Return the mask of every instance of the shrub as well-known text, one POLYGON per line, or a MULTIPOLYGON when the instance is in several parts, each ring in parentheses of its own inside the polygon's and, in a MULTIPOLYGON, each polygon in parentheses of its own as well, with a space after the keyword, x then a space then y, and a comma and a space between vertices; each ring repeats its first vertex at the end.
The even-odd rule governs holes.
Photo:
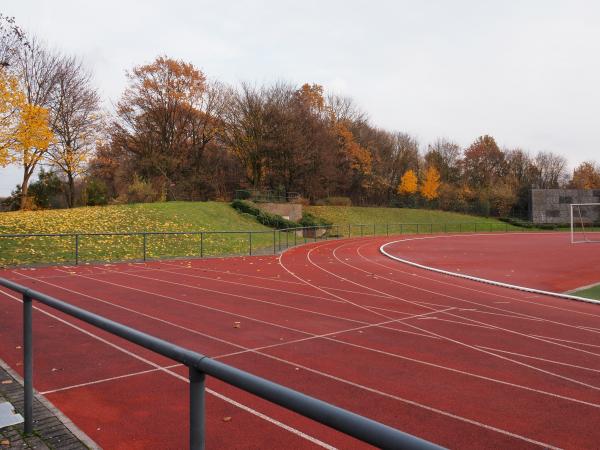
POLYGON ((96 179, 92 179, 88 181, 85 189, 86 197, 86 202, 85 202, 87 206, 93 206, 106 205, 108 202, 108 191, 106 186, 104 182, 96 179))
POLYGON ((242 213, 254 216, 257 221, 266 226, 278 229, 295 228, 300 226, 298 223, 285 219, 282 216, 265 212, 255 206, 252 202, 236 199, 231 204, 232 207, 242 213))
POLYGON ((299 223, 302 227, 313 227, 328 226, 332 225, 332 222, 322 218, 317 217, 309 213, 303 212, 302 218, 299 223))
POLYGON ((161 193, 156 191, 151 184, 139 178, 139 177, 136 173, 132 182, 127 188, 124 200, 128 203, 148 203, 156 201, 161 197, 161 193))
POLYGON ((236 191, 236 195, 237 199, 244 200, 251 198, 252 195, 250 191, 243 189, 242 190, 238 190, 236 191))

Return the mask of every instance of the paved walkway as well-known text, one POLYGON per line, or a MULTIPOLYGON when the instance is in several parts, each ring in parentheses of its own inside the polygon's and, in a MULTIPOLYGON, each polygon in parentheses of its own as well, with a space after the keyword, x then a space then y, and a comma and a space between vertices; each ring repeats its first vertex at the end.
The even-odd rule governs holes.
MULTIPOLYGON (((33 406, 34 418, 34 433, 30 436, 23 436, 23 423, 0 429, 0 449, 52 449, 69 450, 98 449, 99 447, 79 430, 64 416, 45 399, 36 393, 33 406)), ((19 413, 23 415, 23 394, 22 379, 16 374, 0 359, 0 402, 9 401, 19 413)))

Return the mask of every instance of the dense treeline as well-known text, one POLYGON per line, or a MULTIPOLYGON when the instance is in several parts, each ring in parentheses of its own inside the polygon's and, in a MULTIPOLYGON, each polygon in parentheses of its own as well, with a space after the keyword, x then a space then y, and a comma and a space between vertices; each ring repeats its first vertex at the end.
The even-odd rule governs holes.
POLYGON ((465 149, 446 138, 425 145, 406 133, 389 131, 376 127, 351 99, 330 94, 317 84, 295 85, 281 82, 263 86, 244 84, 236 88, 210 79, 192 64, 162 56, 151 63, 134 67, 128 73, 128 83, 112 114, 102 111, 100 97, 81 61, 76 58, 49 51, 35 39, 29 39, 9 20, 3 19, 1 55, 4 59, 0 86, 4 100, 18 91, 24 94, 23 104, 36 106, 47 126, 51 139, 26 140, 20 147, 11 141, 4 126, 0 146, 0 163, 21 164, 24 180, 8 201, 15 208, 178 200, 230 199, 236 189, 247 188, 300 193, 307 202, 336 201, 364 205, 429 206, 488 215, 518 215, 526 212, 530 189, 559 187, 600 188, 600 169, 595 162, 584 162, 569 176, 565 157, 543 151, 534 155, 520 149, 500 148, 492 136, 483 135, 465 149), (38 181, 27 187, 34 168, 44 165, 38 181))

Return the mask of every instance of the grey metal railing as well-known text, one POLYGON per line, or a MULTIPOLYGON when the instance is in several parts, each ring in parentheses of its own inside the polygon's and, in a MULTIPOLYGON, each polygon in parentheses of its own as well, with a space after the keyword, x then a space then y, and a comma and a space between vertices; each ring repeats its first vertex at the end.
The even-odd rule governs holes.
POLYGON ((128 232, 83 232, 61 233, 0 234, 0 250, 7 248, 12 239, 12 251, 21 252, 23 261, 5 261, 6 256, 0 253, 0 264, 15 265, 37 263, 72 263, 108 261, 146 260, 173 257, 193 257, 264 254, 269 253, 275 254, 282 250, 299 244, 321 240, 353 237, 398 234, 417 234, 479 232, 506 232, 517 228, 505 222, 464 222, 462 223, 407 223, 327 225, 268 230, 214 231, 150 231, 128 232), (103 258, 101 252, 82 254, 81 249, 86 247, 86 241, 103 238, 114 238, 114 242, 102 242, 102 249, 112 246, 131 249, 126 257, 103 258), (180 237, 180 252, 175 254, 166 252, 178 250, 178 245, 165 246, 165 252, 156 256, 150 251, 152 242, 172 236, 180 237), (44 255, 49 259, 45 261, 37 261, 23 250, 27 243, 32 250, 35 246, 27 241, 36 239, 40 241, 46 240, 44 255), (220 251, 216 239, 225 237, 231 240, 238 240, 233 251, 220 251), (72 243, 61 246, 56 245, 55 239, 66 239, 72 243), (118 238, 136 238, 137 241, 118 242, 118 238), (59 255, 58 247, 63 253, 59 255), (185 238, 187 243, 183 245, 185 238))
POLYGON ((364 442, 380 448, 395 449, 441 449, 437 445, 391 427, 343 409, 302 393, 220 362, 201 354, 148 334, 54 298, 6 279, 0 278, 0 285, 22 295, 23 303, 24 404, 24 429, 27 434, 33 433, 33 339, 32 331, 33 299, 94 326, 187 366, 189 371, 189 392, 190 450, 204 449, 206 431, 205 426, 205 375, 210 376, 325 425, 364 442))

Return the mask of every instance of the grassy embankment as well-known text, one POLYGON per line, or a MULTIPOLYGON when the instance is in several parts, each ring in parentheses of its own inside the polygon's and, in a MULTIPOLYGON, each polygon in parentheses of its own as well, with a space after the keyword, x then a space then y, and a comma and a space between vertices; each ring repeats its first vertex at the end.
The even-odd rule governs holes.
POLYGON ((444 211, 423 209, 368 207, 320 206, 311 206, 306 208, 306 211, 316 216, 321 217, 339 226, 339 232, 348 235, 348 225, 351 224, 350 231, 352 236, 361 235, 361 227, 363 235, 372 235, 374 229, 376 234, 420 233, 439 232, 460 232, 517 230, 521 229, 495 219, 444 211))
MULTIPOLYGON (((265 232, 252 237, 253 252, 270 252, 273 247, 273 230, 259 224, 251 217, 237 212, 226 203, 210 202, 169 202, 161 203, 77 208, 70 210, 56 210, 0 213, 0 234, 63 233, 155 232, 160 231, 194 232, 251 230, 265 232)), ((341 226, 333 230, 334 234, 347 236, 348 230, 347 224, 365 224, 362 231, 366 235, 373 235, 373 223, 377 234, 412 233, 417 231, 416 225, 397 225, 420 223, 419 232, 424 233, 445 231, 474 231, 476 222, 478 231, 505 230, 505 224, 495 220, 461 214, 439 211, 409 209, 348 207, 327 206, 306 208, 308 212, 341 226)), ((0 265, 47 263, 72 263, 75 258, 75 237, 63 237, 0 238, 0 265)), ((79 236, 79 261, 112 261, 141 259, 143 255, 143 236, 79 236)), ((200 256, 200 235, 191 235, 147 235, 146 252, 148 258, 200 256)), ((204 256, 248 254, 248 233, 232 234, 217 234, 205 233, 202 245, 204 256)), ((351 226, 352 236, 361 234, 361 226, 351 226)), ((282 242, 286 239, 283 233, 282 242)))

